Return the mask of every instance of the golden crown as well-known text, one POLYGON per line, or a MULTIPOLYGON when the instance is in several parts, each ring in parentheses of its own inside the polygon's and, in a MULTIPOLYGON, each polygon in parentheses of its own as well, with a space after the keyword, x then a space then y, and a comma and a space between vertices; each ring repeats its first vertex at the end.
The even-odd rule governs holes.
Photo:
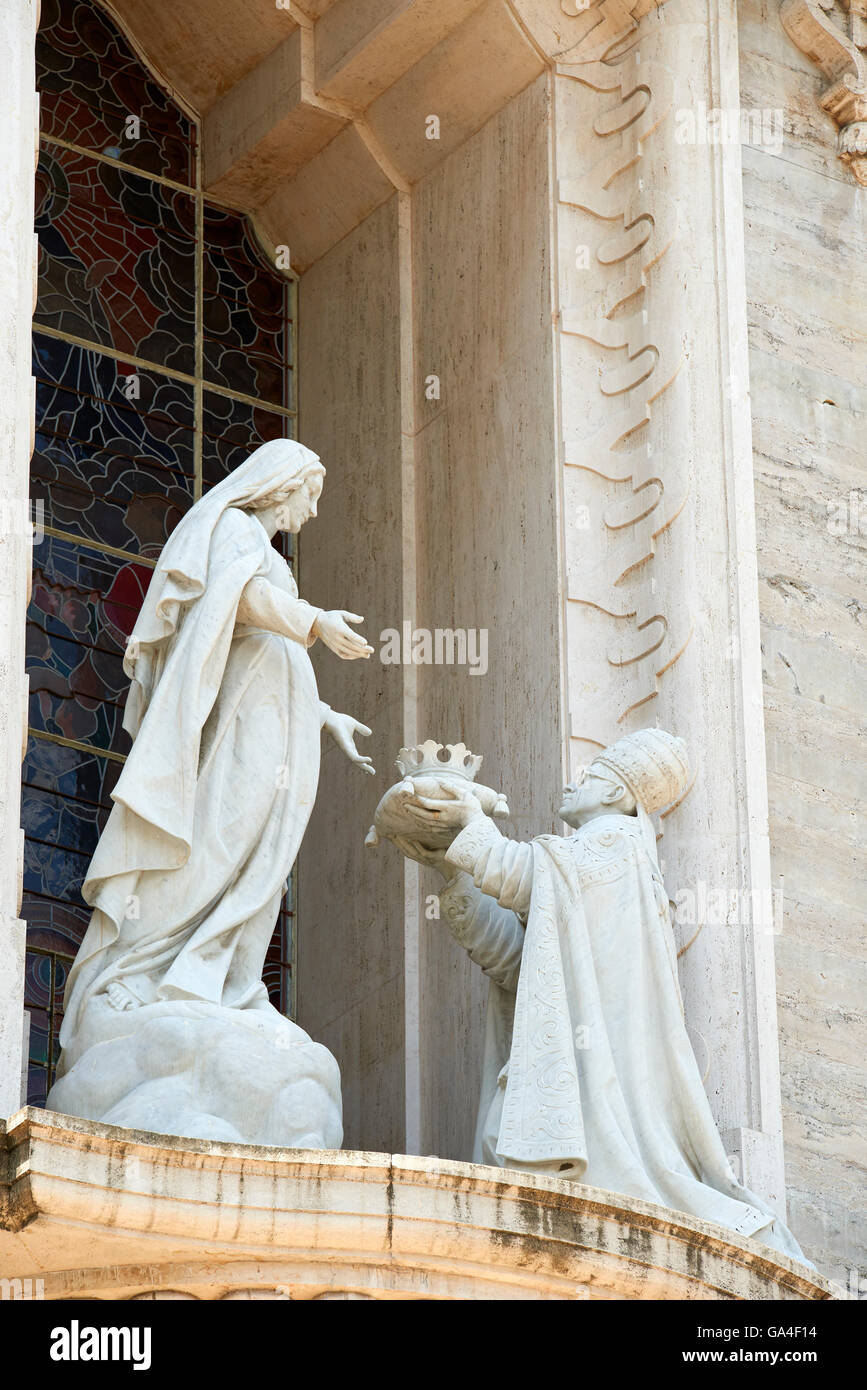
POLYGON ((463 743, 443 745, 432 740, 428 740, 411 748, 401 748, 395 762, 404 777, 420 776, 427 773, 459 775, 469 781, 473 781, 483 761, 482 755, 473 755, 463 743))

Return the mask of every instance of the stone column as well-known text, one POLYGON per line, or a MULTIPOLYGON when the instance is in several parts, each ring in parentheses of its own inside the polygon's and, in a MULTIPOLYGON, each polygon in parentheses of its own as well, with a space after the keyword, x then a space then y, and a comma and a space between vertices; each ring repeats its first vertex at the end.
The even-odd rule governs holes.
POLYGON ((575 764, 628 730, 656 723, 685 738, 694 761, 694 781, 660 827, 665 880, 680 917, 676 925, 686 1017, 718 1125, 746 1184, 783 1210, 784 1195, 757 589, 742 230, 737 23, 732 0, 672 0, 660 10, 645 2, 585 9, 573 0, 516 0, 515 8, 553 61, 559 343, 561 471, 570 744, 575 764))
POLYGON ((29 519, 29 463, 33 445, 34 385, 30 372, 30 324, 35 301, 36 251, 33 229, 35 161, 38 149, 38 112, 34 81, 34 39, 39 16, 32 0, 10 0, 5 10, 0 52, 0 292, 0 1115, 9 1115, 21 1106, 24 1023, 24 923, 19 917, 22 892, 23 832, 20 828, 20 780, 27 725, 27 689, 24 671, 25 618, 31 577, 31 529, 29 519))

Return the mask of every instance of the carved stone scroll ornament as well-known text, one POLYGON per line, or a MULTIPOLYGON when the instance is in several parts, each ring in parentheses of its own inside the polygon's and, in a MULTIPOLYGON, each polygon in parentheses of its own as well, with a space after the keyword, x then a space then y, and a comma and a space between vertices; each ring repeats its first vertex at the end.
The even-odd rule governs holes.
MULTIPOLYGON (((608 485, 600 511, 604 530, 598 548, 576 547, 569 564, 569 598, 612 620, 606 652, 610 675, 583 704, 582 724, 588 738, 600 746, 613 707, 620 724, 658 694, 660 676, 675 667, 692 638, 693 624, 687 604, 673 608, 658 569, 659 538, 679 520, 689 499, 691 458, 687 449, 660 450, 643 430, 653 422, 658 437, 661 417, 680 418, 687 396, 681 379, 689 330, 683 257, 678 252, 679 210, 648 171, 648 145, 663 138, 675 104, 672 75, 635 49, 616 65, 592 61, 561 70, 566 77, 618 104, 600 110, 585 138, 589 148, 599 141, 601 155, 587 158, 587 168, 559 179, 559 203, 589 213, 603 229, 595 254, 607 291, 595 315, 564 305, 561 330, 618 355, 613 365, 602 369, 598 385, 603 399, 596 427, 581 438, 566 436, 567 489, 580 489, 571 479, 581 471, 608 485)), ((685 422, 676 433, 686 435, 685 422)))
POLYGON ((643 16, 664 4, 667 0, 507 0, 510 7, 541 49, 559 64, 576 64, 602 61, 635 33, 643 16))
POLYGON ((863 0, 783 0, 780 15, 783 26, 791 39, 831 80, 819 103, 838 125, 837 153, 842 162, 848 166, 858 182, 867 187, 867 16, 867 3, 863 0))

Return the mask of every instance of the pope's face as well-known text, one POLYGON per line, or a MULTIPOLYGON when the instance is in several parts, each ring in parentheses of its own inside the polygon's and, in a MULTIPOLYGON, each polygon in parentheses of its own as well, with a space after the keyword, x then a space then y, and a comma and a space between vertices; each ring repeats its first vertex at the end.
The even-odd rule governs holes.
POLYGON ((322 476, 317 474, 309 476, 304 484, 275 506, 274 514, 278 531, 296 534, 306 521, 317 515, 317 503, 322 491, 322 476))
POLYGON ((558 812, 559 817, 572 827, 577 828, 593 817, 607 812, 610 808, 610 802, 605 800, 606 792, 610 796, 614 783, 609 779, 595 774, 587 768, 580 768, 574 778, 564 787, 560 806, 558 812))

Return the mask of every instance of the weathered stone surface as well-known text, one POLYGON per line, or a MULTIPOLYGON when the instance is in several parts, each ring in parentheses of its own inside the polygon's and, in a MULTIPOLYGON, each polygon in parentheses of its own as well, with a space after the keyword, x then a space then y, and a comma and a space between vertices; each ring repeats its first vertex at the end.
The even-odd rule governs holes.
POLYGON ((835 1294, 830 1284, 789 1260, 713 1225, 664 1208, 548 1178, 435 1159, 372 1153, 268 1149, 203 1142, 191 1148, 182 1141, 28 1110, 0 1126, 0 1267, 5 1278, 42 1278, 45 1298, 291 1298, 596 1300, 601 1299, 825 1299, 835 1294))
POLYGON ((785 1143, 790 1221, 808 1253, 826 1273, 847 1284, 850 1268, 864 1273, 864 1061, 867 1050, 864 949, 864 727, 867 507, 862 530, 856 497, 864 498, 867 397, 863 382, 867 305, 857 289, 867 251, 867 197, 836 157, 834 121, 817 104, 823 76, 785 35, 773 4, 742 0, 740 11, 742 105, 784 109, 782 148, 744 148, 744 196, 751 381, 773 883, 783 891, 783 925, 776 949, 785 1143))

